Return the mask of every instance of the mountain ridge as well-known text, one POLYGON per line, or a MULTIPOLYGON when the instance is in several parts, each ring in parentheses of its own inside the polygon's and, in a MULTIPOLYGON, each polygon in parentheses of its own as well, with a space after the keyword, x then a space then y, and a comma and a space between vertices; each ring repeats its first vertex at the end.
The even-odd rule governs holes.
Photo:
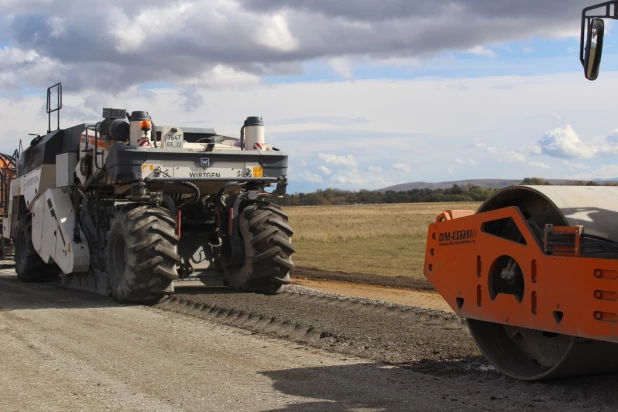
MULTIPOLYGON (((453 185, 466 186, 477 186, 486 189, 490 188, 499 189, 509 186, 519 184, 524 180, 522 179, 470 179, 466 180, 451 181, 439 182, 423 182, 421 181, 405 183, 391 186, 378 190, 379 192, 388 191, 405 191, 417 189, 430 189, 434 190, 439 189, 450 189, 453 185)), ((580 181, 579 180, 559 179, 546 179, 551 185, 559 185, 572 184, 580 181)), ((601 180, 595 179, 594 182, 601 182, 606 180, 601 180)))

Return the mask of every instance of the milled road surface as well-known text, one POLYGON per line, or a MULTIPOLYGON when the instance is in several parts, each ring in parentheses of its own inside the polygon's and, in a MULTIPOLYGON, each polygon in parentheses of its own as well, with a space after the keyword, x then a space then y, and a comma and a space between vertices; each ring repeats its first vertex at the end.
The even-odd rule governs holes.
POLYGON ((188 314, 234 326, 238 326, 262 334, 268 334, 325 349, 381 362, 404 364, 423 362, 425 368, 434 367, 436 362, 467 359, 447 369, 461 369, 469 363, 477 363, 482 360, 476 346, 469 335, 467 328, 456 315, 439 311, 378 302, 362 298, 336 298, 331 295, 302 288, 292 288, 295 292, 285 292, 275 296, 235 293, 226 288, 192 286, 177 287, 175 297, 157 306, 164 309, 188 314))
MULTIPOLYGON (((341 331, 341 339, 348 338, 355 344, 362 341, 362 331, 354 335, 352 318, 365 319, 367 328, 373 331, 379 330, 369 304, 341 301, 335 304, 330 298, 277 296, 256 300, 250 295, 216 293, 183 293, 199 299, 202 303, 190 303, 185 297, 154 307, 122 306, 104 298, 61 289, 49 284, 21 284, 5 270, 0 278, 0 411, 351 411, 516 411, 535 410, 578 411, 615 410, 618 400, 615 390, 617 377, 571 379, 549 383, 523 384, 491 372, 476 370, 469 359, 457 360, 449 357, 466 353, 470 337, 445 313, 445 327, 409 327, 409 313, 402 317, 393 316, 399 309, 373 308, 385 318, 400 319, 401 332, 420 355, 430 354, 432 346, 459 345, 457 350, 433 356, 430 367, 412 366, 404 368, 341 354, 339 349, 328 351, 295 340, 329 340, 331 335, 313 332, 350 321, 350 328, 341 331), (264 336, 290 327, 289 322, 279 320, 287 309, 302 301, 311 302, 314 308, 328 308, 301 315, 290 309, 290 316, 301 317, 292 327, 298 333, 284 340, 264 336), (225 322, 236 323, 244 329, 227 326, 225 322), (176 308, 192 315, 173 313, 176 308), (470 370, 453 366, 465 364, 470 370), (439 337, 451 342, 436 342, 439 337), (316 325, 305 330, 305 324, 316 325), (232 311, 223 306, 235 306, 232 311), (262 316, 260 312, 275 313, 262 316)), ((436 314, 425 318, 429 325, 442 322, 436 314)))

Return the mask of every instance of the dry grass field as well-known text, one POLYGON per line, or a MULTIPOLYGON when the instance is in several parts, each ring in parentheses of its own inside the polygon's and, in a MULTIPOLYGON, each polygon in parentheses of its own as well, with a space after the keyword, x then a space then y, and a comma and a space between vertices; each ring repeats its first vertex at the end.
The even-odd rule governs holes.
POLYGON ((397 276, 423 277, 423 267, 425 243, 428 227, 438 214, 448 209, 467 209, 476 210, 481 203, 423 203, 417 204, 373 205, 363 206, 331 206, 289 207, 285 209, 290 218, 290 223, 295 230, 293 242, 298 248, 293 260, 297 266, 313 267, 327 270, 397 276))

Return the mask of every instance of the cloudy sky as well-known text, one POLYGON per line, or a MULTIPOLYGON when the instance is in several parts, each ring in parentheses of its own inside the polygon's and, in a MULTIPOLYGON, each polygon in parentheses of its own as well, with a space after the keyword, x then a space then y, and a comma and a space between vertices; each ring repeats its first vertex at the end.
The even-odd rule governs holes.
POLYGON ((318 188, 376 189, 403 182, 532 177, 589 179, 618 177, 618 100, 611 93, 618 90, 618 42, 614 40, 613 26, 608 24, 602 72, 596 83, 585 80, 578 58, 580 10, 593 2, 578 0, 481 0, 473 1, 393 0, 198 0, 194 1, 146 0, 0 0, 0 151, 12 152, 22 137, 47 130, 44 99, 45 87, 61 80, 65 88, 62 126, 98 120, 103 106, 149 111, 156 123, 215 128, 218 133, 236 136, 246 116, 263 116, 267 129, 267 140, 291 155, 291 191, 306 191, 318 188))

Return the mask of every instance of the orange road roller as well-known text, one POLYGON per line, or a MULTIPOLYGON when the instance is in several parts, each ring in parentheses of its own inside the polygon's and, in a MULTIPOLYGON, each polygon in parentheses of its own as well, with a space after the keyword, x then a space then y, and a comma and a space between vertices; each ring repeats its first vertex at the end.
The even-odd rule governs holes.
MULTIPOLYGON (((618 186, 512 186, 497 192, 476 211, 451 210, 440 215, 429 227, 424 270, 425 276, 459 316, 467 320, 470 332, 482 353, 501 372, 513 378, 530 381, 570 376, 618 372, 618 186)), ((618 1, 611 1, 583 9, 580 57, 587 80, 595 80, 598 75, 602 53, 605 18, 618 19, 618 1)))

